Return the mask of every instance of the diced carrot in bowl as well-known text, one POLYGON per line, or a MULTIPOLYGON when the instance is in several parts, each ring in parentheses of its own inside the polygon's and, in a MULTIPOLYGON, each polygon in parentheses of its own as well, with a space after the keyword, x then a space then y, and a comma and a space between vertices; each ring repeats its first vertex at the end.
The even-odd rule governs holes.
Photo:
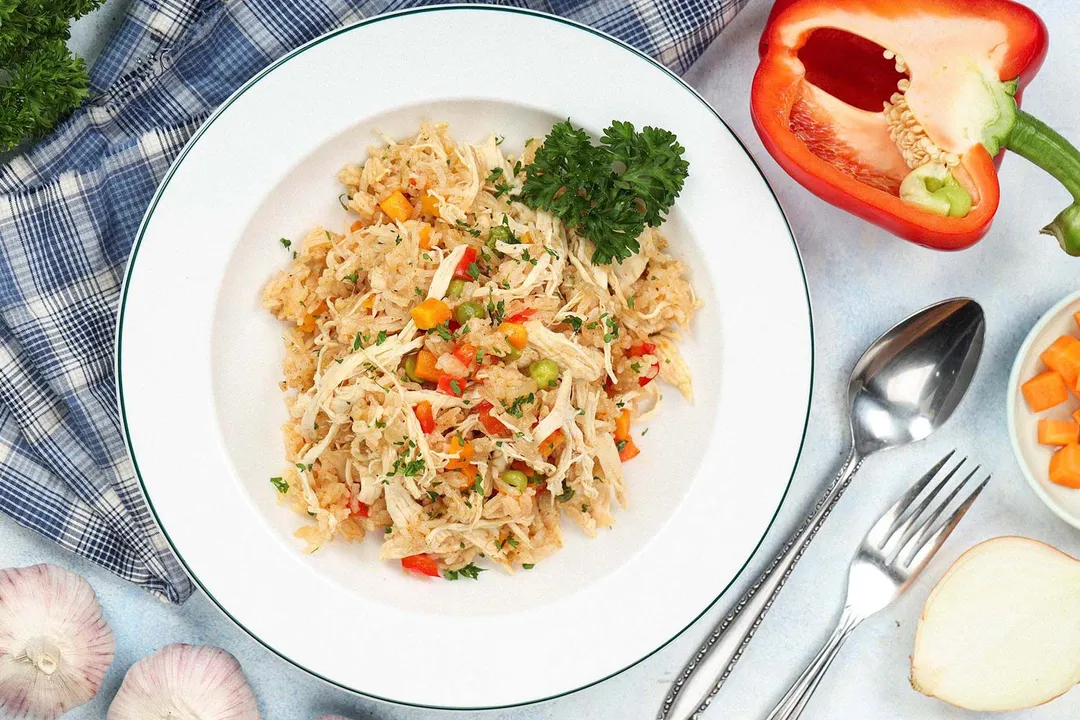
POLYGON ((1072 420, 1062 420, 1043 418, 1038 421, 1038 443, 1045 445, 1063 446, 1080 442, 1080 425, 1072 420))
POLYGON ((1061 374, 1067 386, 1076 389, 1077 380, 1080 375, 1080 339, 1067 335, 1062 335, 1040 354, 1040 358, 1048 368, 1061 374))
POLYGON ((1051 481, 1059 485, 1072 488, 1080 488, 1080 444, 1074 443, 1063 447, 1055 453, 1051 459, 1049 473, 1051 481))
POLYGON ((1057 371, 1047 371, 1036 376, 1022 385, 1021 390, 1030 409, 1034 412, 1040 412, 1065 402, 1068 398, 1068 390, 1062 376, 1057 371))
POLYGON ((397 222, 404 222, 412 217, 413 211, 412 204, 404 195, 400 190, 396 190, 380 203, 380 207, 386 215, 397 222))

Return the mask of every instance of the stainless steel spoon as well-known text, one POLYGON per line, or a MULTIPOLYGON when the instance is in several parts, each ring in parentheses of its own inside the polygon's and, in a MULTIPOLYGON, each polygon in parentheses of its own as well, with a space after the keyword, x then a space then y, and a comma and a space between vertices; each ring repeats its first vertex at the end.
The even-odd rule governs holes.
POLYGON ((923 439, 950 417, 968 388, 980 357, 985 331, 985 318, 981 306, 969 298, 956 298, 932 305, 905 319, 875 341, 855 365, 850 378, 848 392, 852 445, 845 463, 814 508, 761 577, 734 606, 685 667, 667 695, 658 716, 659 720, 696 718, 704 711, 729 675, 786 580, 867 455, 923 439))

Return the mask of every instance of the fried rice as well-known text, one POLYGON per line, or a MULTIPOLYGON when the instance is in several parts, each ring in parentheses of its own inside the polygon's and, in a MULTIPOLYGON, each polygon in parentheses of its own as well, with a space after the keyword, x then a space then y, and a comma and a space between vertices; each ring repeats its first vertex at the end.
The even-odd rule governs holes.
POLYGON ((287 466, 273 486, 307 520, 295 533, 311 552, 335 538, 358 542, 371 532, 381 541, 381 557, 425 572, 454 574, 482 555, 508 570, 531 566, 561 548, 563 514, 589 535, 612 524, 614 504, 628 506, 623 462, 639 452, 628 427, 660 410, 660 378, 692 399, 690 373, 676 346, 699 304, 682 263, 666 253, 667 241, 651 227, 640 238, 641 252, 619 264, 593 265, 592 245, 551 215, 515 201, 538 143, 530 140, 520 158, 504 155, 496 135, 476 146, 453 141, 445 124, 422 124, 414 138, 372 147, 364 165, 347 165, 338 176, 346 191, 339 199, 357 219, 346 232, 320 227, 289 247, 293 259, 264 288, 263 306, 286 324, 282 387, 289 416, 283 428, 287 466))

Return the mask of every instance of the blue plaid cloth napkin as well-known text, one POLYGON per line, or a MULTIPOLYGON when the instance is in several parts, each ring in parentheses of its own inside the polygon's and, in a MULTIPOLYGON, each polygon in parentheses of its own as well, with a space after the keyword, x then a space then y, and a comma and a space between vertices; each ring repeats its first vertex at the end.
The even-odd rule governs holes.
MULTIPOLYGON (((245 81, 277 57, 331 29, 376 14, 424 3, 405 0, 133 0, 127 15, 91 71, 91 100, 44 141, 0 170, 0 510, 22 524, 172 602, 184 602, 194 587, 155 525, 141 492, 124 443, 114 389, 114 337, 120 285, 136 230, 155 189, 182 146, 209 114, 245 81)), ((565 16, 603 30, 646 52, 678 72, 686 71, 746 0, 523 0, 514 4, 565 16)))

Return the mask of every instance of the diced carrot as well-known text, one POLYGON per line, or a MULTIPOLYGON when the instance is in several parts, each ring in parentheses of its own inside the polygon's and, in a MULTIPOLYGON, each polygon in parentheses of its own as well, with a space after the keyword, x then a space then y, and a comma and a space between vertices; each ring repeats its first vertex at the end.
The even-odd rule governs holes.
POLYGON ((414 408, 414 413, 419 421, 422 432, 426 434, 431 433, 436 427, 431 403, 425 400, 418 403, 414 408))
POLYGON ((560 446, 564 443, 565 439, 562 429, 556 429, 538 445, 537 449, 540 454, 545 457, 550 455, 560 446))
POLYGON ((432 230, 432 226, 426 223, 422 223, 418 231, 419 243, 419 247, 424 250, 430 250, 431 246, 430 242, 432 230))
POLYGON ((629 408, 624 408, 616 419, 615 424, 615 432, 614 437, 616 441, 627 440, 630 438, 630 428, 631 414, 629 408))
POLYGON ((444 374, 437 379, 437 391, 459 398, 463 396, 467 384, 467 380, 463 378, 458 378, 444 374))
POLYGON ((498 328, 499 332, 505 336, 509 344, 516 349, 520 350, 525 348, 527 344, 528 333, 524 325, 518 323, 506 322, 502 322, 498 328))
POLYGON ((1060 420, 1044 418, 1038 420, 1038 440, 1039 444, 1063 446, 1080 442, 1080 426, 1072 420, 1060 420))
POLYGON ((437 562, 429 556, 421 554, 417 555, 408 556, 401 559, 401 564, 404 569, 410 571, 433 577, 439 577, 439 571, 437 562))
POLYGON ((1051 458, 1049 470, 1049 477, 1053 483, 1072 488, 1080 488, 1080 445, 1074 442, 1061 448, 1051 458))
POLYGON ((417 354, 416 362, 415 375, 422 380, 436 383, 443 374, 436 366, 437 359, 434 353, 422 348, 417 354))
POLYGON ((396 190, 380 203, 380 207, 386 215, 397 222, 402 223, 411 218, 413 213, 413 209, 411 203, 400 190, 396 190))
POLYGON ((1021 390, 1030 409, 1034 412, 1040 412, 1064 402, 1068 399, 1068 392, 1063 377, 1056 371, 1047 371, 1036 376, 1022 385, 1021 390))
POLYGON ((420 195, 421 209, 422 213, 435 218, 439 218, 439 207, 440 203, 436 197, 426 191, 420 195))
POLYGON ((1076 388, 1077 379, 1080 374, 1080 340, 1069 335, 1061 335, 1039 356, 1049 369, 1056 371, 1061 374, 1068 388, 1076 388))
POLYGON ((316 322, 319 316, 326 312, 328 308, 325 300, 322 300, 310 314, 306 315, 303 322, 299 327, 300 330, 304 332, 314 332, 316 328, 316 322))
POLYGON ((350 232, 355 232, 363 228, 365 225, 364 221, 360 220, 356 220, 351 224, 350 228, 350 232))
POLYGON ((1074 421, 1078 423, 1079 426, 1080 424, 1080 408, 1072 413, 1072 417, 1074 421))
POLYGON ((446 469, 451 470, 462 470, 469 464, 474 454, 474 447, 472 442, 461 443, 456 436, 452 438, 446 453, 456 455, 455 459, 453 459, 447 462, 446 469))
POLYGON ((628 439, 618 441, 616 444, 619 451, 619 456, 621 461, 625 462, 635 457, 640 453, 640 449, 635 445, 632 439, 628 438, 628 439))
POLYGON ((506 426, 496 418, 492 417, 490 413, 494 406, 489 402, 483 400, 477 407, 480 421, 487 433, 491 435, 499 435, 506 431, 506 426))
POLYGON ((448 321, 452 314, 448 305, 442 301, 435 298, 428 298, 409 311, 417 327, 422 330, 428 330, 448 321))
POLYGON ((475 482, 478 475, 478 467, 473 464, 468 464, 460 470, 468 485, 473 485, 475 482))
POLYGON ((375 295, 372 293, 365 298, 361 303, 361 306, 367 310, 371 310, 373 308, 375 301, 375 295))
POLYGON ((475 281, 479 276, 479 270, 472 266, 476 261, 479 253, 475 247, 467 246, 455 269, 454 277, 459 279, 475 281))

